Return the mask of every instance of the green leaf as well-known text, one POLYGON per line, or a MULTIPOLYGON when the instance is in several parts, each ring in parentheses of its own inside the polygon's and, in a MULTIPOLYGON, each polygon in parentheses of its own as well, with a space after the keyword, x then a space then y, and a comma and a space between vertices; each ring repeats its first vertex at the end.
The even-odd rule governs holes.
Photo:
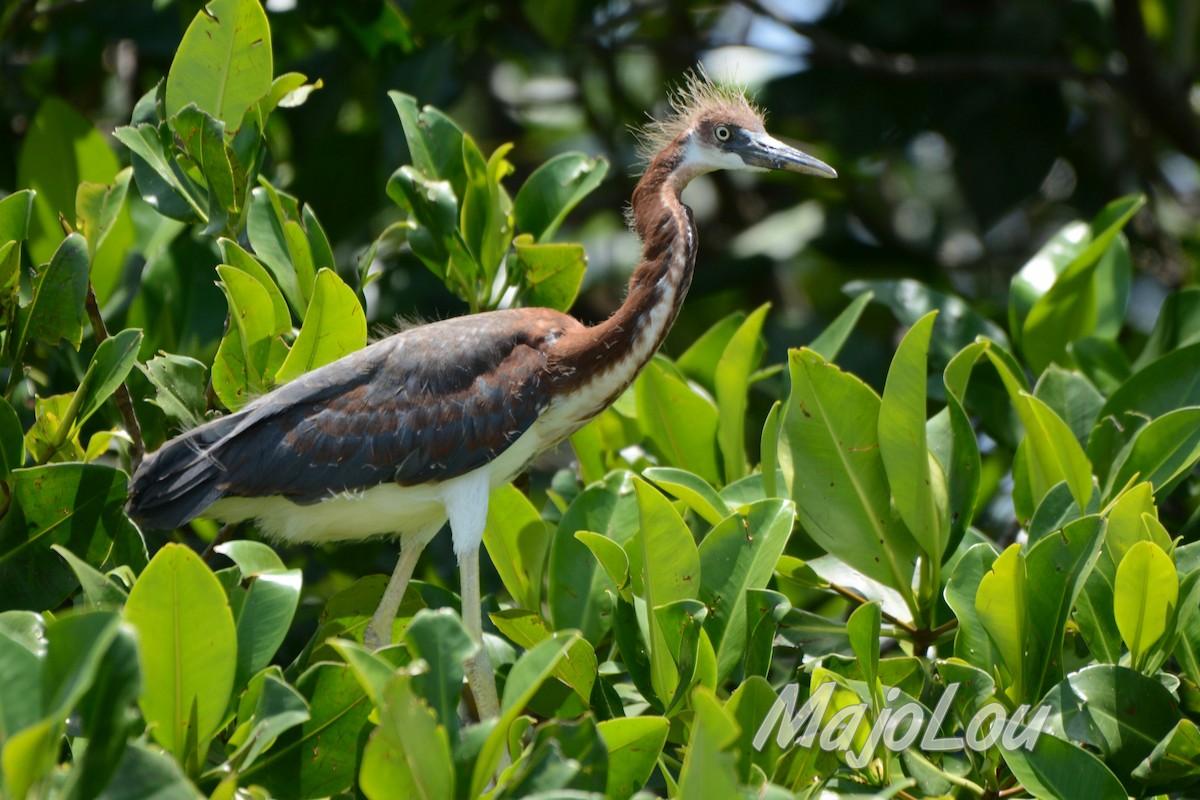
POLYGON ((1120 489, 1136 478, 1150 482, 1158 496, 1165 497, 1192 469, 1200 458, 1200 407, 1190 407, 1168 412, 1152 420, 1138 430, 1114 463, 1115 470, 1110 476, 1106 494, 1120 489))
POLYGON ((803 349, 788 353, 793 387, 783 415, 780 463, 804 529, 826 551, 867 576, 899 591, 913 607, 911 583, 918 547, 893 510, 877 436, 880 401, 871 389, 856 378, 823 361, 816 353, 803 349))
POLYGON ((481 290, 487 298, 501 262, 507 253, 513 237, 512 203, 499 180, 513 170, 505 156, 512 148, 511 144, 500 145, 486 163, 471 136, 464 135, 462 153, 467 182, 461 196, 460 230, 468 248, 480 270, 481 290))
POLYGON ((602 534, 583 530, 575 532, 575 538, 585 545, 595 558, 596 562, 600 564, 611 581, 618 590, 627 590, 629 578, 629 561, 625 551, 620 545, 602 534))
POLYGON ((673 467, 650 467, 642 473, 643 477, 661 490, 683 501, 688 507, 709 524, 716 525, 728 516, 732 510, 711 485, 693 473, 673 467))
POLYGON ((1142 664, 1151 648, 1163 636, 1172 617, 1178 600, 1179 582, 1175 568, 1169 556, 1157 545, 1149 541, 1139 541, 1130 547, 1118 565, 1114 587, 1114 614, 1122 639, 1130 649, 1132 661, 1135 667, 1142 664))
POLYGON ((69 550, 59 545, 52 545, 52 549, 68 563, 80 584, 89 608, 96 609, 123 607, 128 595, 127 590, 121 584, 97 570, 69 550))
POLYGON ((499 763, 510 726, 544 682, 548 679, 573 644, 580 636, 577 632, 558 633, 534 646, 521 656, 511 670, 505 684, 501 715, 482 747, 471 774, 471 797, 477 797, 492 778, 499 763))
POLYGON ((273 75, 271 33, 265 12, 257 0, 211 0, 206 7, 195 15, 180 43, 167 76, 165 100, 166 117, 173 117, 186 106, 192 103, 216 119, 224 122, 232 135, 241 123, 246 110, 271 91, 273 75))
POLYGON ((948 579, 944 594, 947 603, 954 613, 958 623, 954 647, 955 656, 985 671, 991 670, 996 657, 984 623, 976 610, 975 601, 984 576, 989 574, 998 555, 990 543, 981 543, 972 546, 958 561, 948 579))
POLYGON ((208 190, 207 211, 208 223, 204 233, 236 236, 241 227, 241 221, 247 196, 248 182, 245 165, 240 163, 226 136, 226 124, 197 107, 195 103, 189 103, 169 120, 183 147, 201 173, 208 190))
POLYGON ((989 572, 982 577, 975 600, 975 612, 1000 658, 998 666, 1006 673, 1004 683, 1006 693, 1013 702, 1021 702, 1028 697, 1026 678, 1028 672, 1026 642, 1030 635, 1030 628, 1026 564, 1019 545, 1013 543, 993 563, 989 572))
POLYGON ((25 189, 11 194, 0 200, 0 312, 7 317, 18 303, 19 276, 21 264, 21 243, 27 238, 34 205, 35 192, 25 189))
MULTIPOLYGON (((644 599, 647 609, 654 609, 680 600, 697 599, 700 581, 700 556, 690 531, 667 499, 655 489, 636 477, 634 483, 640 517, 640 530, 626 545, 634 593, 644 599)), ((656 695, 664 701, 672 697, 679 679, 665 636, 654 614, 648 614, 648 641, 652 670, 651 675, 656 695)))
POLYGON ((134 585, 124 609, 124 618, 137 630, 145 687, 138 701, 155 739, 182 763, 196 763, 192 759, 202 760, 208 741, 222 723, 233 685, 237 661, 237 638, 233 617, 220 583, 194 552, 184 546, 168 544, 156 554, 134 585))
MULTIPOLYGON (((61 463, 15 470, 7 477, 13 503, 0 525, 0 582, 6 589, 0 596, 0 610, 15 608, 57 608, 78 585, 73 572, 51 548, 57 543, 98 568, 114 559, 144 558, 145 549, 138 532, 123 511, 129 477, 119 470, 97 464, 61 463)), ((145 562, 127 562, 136 569, 145 562)))
POLYGON ((694 390, 655 359, 649 363, 634 383, 638 420, 649 440, 669 465, 688 469, 713 485, 720 484, 720 470, 714 445, 719 425, 719 413, 714 403, 694 390))
POLYGON ((1181 716, 1175 699, 1159 681, 1122 666, 1093 665, 1071 674, 1063 687, 1048 697, 1058 717, 1052 716, 1048 722, 1052 729, 1060 726, 1065 734, 1096 749, 1117 778, 1125 782, 1131 794, 1140 794, 1139 788, 1130 776, 1143 760, 1151 755, 1160 741, 1167 736, 1181 716), (1066 696, 1061 704, 1057 703, 1064 687, 1066 696))
POLYGON ((1042 374, 1033 392, 1034 396, 1046 403, 1070 428, 1078 441, 1085 443, 1097 419, 1105 399, 1084 376, 1075 372, 1069 372, 1052 363, 1042 374))
POLYGON ((524 285, 521 294, 522 301, 529 306, 546 307, 565 312, 571 308, 578 294, 587 265, 586 253, 580 244, 534 244, 528 234, 521 234, 513 243, 515 247, 517 276, 524 285))
MULTIPOLYGON (((1155 321, 1155 325, 1133 366, 1136 372, 1164 355, 1200 341, 1200 287, 1185 286, 1171 293, 1164 302, 1155 321)), ((5 238, 0 233, 0 242, 5 238)))
POLYGON ((299 692, 275 674, 278 668, 271 668, 255 675, 240 698, 237 717, 238 725, 228 742, 237 748, 229 760, 240 770, 248 767, 285 732, 309 720, 310 714, 307 702, 299 692))
POLYGON ((269 293, 261 283, 249 274, 225 265, 218 265, 217 272, 220 277, 219 285, 227 300, 229 311, 229 321, 213 365, 213 388, 216 395, 227 408, 236 411, 254 398, 266 393, 274 384, 273 376, 283 358, 284 347, 280 335, 291 326, 281 329, 271 313, 263 313, 272 307, 269 293))
POLYGON ((156 390, 155 396, 150 402, 158 406, 171 421, 185 429, 194 427, 202 423, 207 405, 205 394, 207 369, 203 363, 189 357, 172 354, 161 353, 145 363, 144 367, 139 366, 156 390))
MULTIPOLYGON (((1097 262, 1109 248, 1116 236, 1132 216, 1146 201, 1146 197, 1130 195, 1111 202, 1097 215, 1090 225, 1080 222, 1073 222, 1064 227, 1044 245, 1013 279, 1010 291, 1009 326, 1011 331, 1028 333, 1027 319, 1041 298, 1054 291, 1053 287, 1065 278, 1070 279, 1069 273, 1092 272, 1097 262)), ((1083 305, 1096 305, 1095 286, 1090 285, 1081 287, 1086 296, 1082 299, 1083 305)), ((1057 300, 1063 300, 1060 289, 1057 300)), ((1042 346, 1051 343, 1038 343, 1042 346)))
POLYGON ((118 217, 124 206, 125 199, 132 172, 129 167, 118 173, 112 184, 82 183, 78 187, 75 206, 77 229, 88 241, 89 253, 93 257, 117 222, 118 217))
POLYGON ((364 750, 358 785, 369 800, 383 800, 399 797, 435 800, 454 797, 455 775, 447 729, 438 724, 438 717, 414 689, 413 684, 417 676, 401 670, 392 678, 385 689, 379 708, 382 723, 364 750))
POLYGON ((242 568, 243 581, 249 584, 243 589, 240 585, 231 595, 237 638, 237 663, 235 686, 240 687, 269 664, 286 637, 299 603, 302 580, 302 570, 274 569, 250 572, 242 568))
POLYGON ((291 728, 280 736, 271 748, 241 774, 242 785, 260 784, 274 796, 307 800, 332 796, 350 789, 357 771, 359 740, 371 710, 371 704, 350 666, 322 661, 303 673, 294 685, 309 704, 311 718, 300 726, 291 728))
MULTIPOLYGON (((706 606, 698 600, 684 599, 653 607, 653 615, 657 623, 656 629, 662 634, 667 653, 676 670, 676 678, 671 695, 665 698, 666 713, 669 718, 684 709, 684 700, 693 686, 705 682, 700 669, 702 641, 705 637, 703 625, 708 613, 706 606)), ((715 682, 711 679, 706 683, 710 686, 715 682)))
POLYGON ((1070 743, 1050 735, 1039 735, 1032 750, 1005 746, 1003 736, 1000 741, 1000 747, 1004 760, 1027 792, 1036 797, 1055 798, 1086 797, 1090 800, 1126 800, 1127 794, 1121 784, 1103 762, 1090 753, 1070 743))
POLYGON ((738 311, 728 315, 712 325, 691 344, 675 361, 675 365, 688 379, 696 381, 711 394, 716 394, 716 369, 722 355, 735 334, 747 318, 744 312, 738 311))
POLYGON ((874 291, 866 290, 858 293, 846 308, 809 344, 808 348, 819 355, 828 362, 834 361, 851 334, 866 307, 875 297, 874 291))
POLYGON ((492 490, 488 505, 487 520, 483 537, 484 545, 506 588, 518 607, 529 610, 540 610, 542 580, 552 536, 551 524, 543 520, 528 498, 511 484, 506 484, 492 490))
POLYGON ((666 717, 642 716, 631 718, 620 718, 598 722, 597 727, 607 746, 609 763, 605 795, 614 800, 627 800, 644 787, 665 744, 669 726, 666 717))
MULTIPOLYGON (((553 671, 553 676, 574 692, 574 696, 568 698, 552 710, 555 716, 565 717, 574 716, 588 707, 597 675, 597 664, 594 648, 585 640, 579 637, 570 647, 565 658, 560 661, 553 671)), ((528 649, 551 637, 551 632, 536 613, 518 609, 506 609, 489 615, 499 631, 520 647, 528 649)), ((556 693, 551 703, 559 703, 556 693)))
POLYGON ((443 179, 449 182, 455 195, 461 197, 466 180, 463 162, 463 132, 450 118, 435 108, 428 106, 418 110, 415 98, 396 91, 388 92, 401 120, 413 167, 430 179, 443 179))
POLYGON ((878 434, 879 450, 899 515, 914 538, 932 561, 940 562, 948 538, 946 478, 939 463, 932 458, 927 445, 925 420, 927 357, 931 332, 937 312, 930 312, 909 329, 893 358, 879 409, 878 434))
POLYGON ((723 458, 725 482, 730 483, 745 476, 748 472, 745 445, 745 421, 748 402, 747 394, 751 375, 761 361, 765 348, 760 335, 770 304, 764 304, 751 313, 730 339, 718 362, 715 375, 716 396, 719 415, 717 436, 723 458))
POLYGON ((1033 502, 1036 507, 1055 484, 1065 480, 1078 507, 1086 510, 1093 489, 1091 464, 1071 430, 1053 410, 1041 400, 1025 391, 1018 376, 995 348, 989 348, 986 352, 1002 379, 1026 431, 1025 444, 1033 502))
POLYGON ((1101 553, 1105 531, 1101 517, 1090 515, 1065 526, 1058 535, 1048 536, 1032 545, 1025 557, 1027 585, 1033 589, 1027 597, 1029 639, 1025 645, 1027 660, 1030 669, 1027 699, 1036 698, 1062 675, 1064 662, 1063 639, 1073 606, 1101 553))
POLYGON ((703 625, 716 649, 718 681, 727 678, 743 658, 747 634, 747 604, 749 590, 765 589, 791 533, 795 507, 790 501, 771 499, 755 503, 726 518, 708 533, 698 548, 700 560, 700 598, 710 609, 703 625))
POLYGON ((769 673, 773 652, 773 647, 779 624, 791 609, 791 604, 785 595, 775 591, 760 589, 748 589, 746 595, 746 630, 745 655, 742 674, 748 678, 752 676, 765 677, 769 673))
POLYGON ((1177 781, 1185 788, 1194 785, 1200 772, 1200 729, 1192 720, 1184 718, 1179 720, 1167 735, 1159 741, 1155 748, 1133 771, 1132 776, 1147 786, 1161 787, 1177 781))
POLYGON ((477 647, 456 615, 447 609, 433 610, 419 610, 405 629, 404 640, 413 656, 424 660, 429 668, 428 672, 414 674, 413 687, 436 714, 436 718, 448 733, 451 741, 457 741, 459 729, 457 710, 462 694, 465 658, 473 654, 477 647))
POLYGON ((24 436, 19 418, 12 406, 6 399, 0 402, 0 479, 7 479, 12 471, 23 466, 25 458, 24 436))
POLYGON ((706 798, 739 796, 735 757, 728 750, 739 734, 735 721, 709 690, 699 687, 692 696, 693 707, 695 711, 688 747, 680 773, 677 797, 683 800, 700 800, 706 798))
POLYGON ((275 376, 276 383, 282 384, 325 364, 330 363, 366 346, 366 324, 364 312, 353 290, 348 286, 331 270, 323 269, 317 274, 314 292, 300 332, 287 357, 275 376))
POLYGON ((537 168, 526 180, 518 192, 514 204, 514 217, 517 230, 529 234, 539 243, 552 239, 568 213, 588 194, 600 185, 608 170, 608 162, 600 157, 590 158, 581 153, 567 152, 553 157, 537 168))
POLYGON ((297 317, 303 317, 307 309, 308 302, 303 292, 284 232, 285 223, 296 219, 298 215, 296 199, 278 191, 260 176, 258 186, 252 191, 246 226, 247 235, 257 257, 268 269, 280 291, 297 317))
POLYGON ((96 800, 145 800, 150 797, 156 800, 204 800, 204 797, 186 777, 175 762, 160 752, 136 741, 131 741, 125 751, 110 782, 98 796, 96 800))
POLYGON ((143 337, 142 332, 136 329, 127 329, 105 339, 98 346, 76 392, 83 397, 74 424, 76 430, 96 412, 124 381, 134 366, 143 337))
MULTIPOLYGON (((559 522, 550 550, 547 600, 554 629, 578 628, 589 642, 598 646, 612 625, 611 612, 612 602, 605 592, 617 586, 589 553, 589 547, 576 538, 577 531, 594 531, 602 533, 619 548, 632 536, 638 525, 638 509, 633 495, 624 484, 628 479, 628 473, 614 473, 607 481, 588 487, 575 498, 559 522)), ((622 559, 628 562, 622 550, 622 559)))
POLYGON ((88 278, 89 259, 86 240, 80 234, 71 234, 59 246, 49 263, 39 268, 33 278, 32 294, 29 303, 21 307, 17 316, 17 354, 22 353, 26 344, 33 338, 53 347, 64 339, 76 349, 81 345, 88 278))
POLYGON ((879 669, 879 649, 881 622, 881 609, 878 602, 870 602, 857 607, 847 619, 846 631, 862 674, 872 698, 872 706, 877 714, 882 710, 882 693, 877 684, 879 669))
POLYGON ((782 421, 782 402, 778 400, 773 403, 764 423, 760 441, 761 471, 762 482, 764 497, 774 497, 779 495, 777 478, 779 470, 778 447, 782 421))

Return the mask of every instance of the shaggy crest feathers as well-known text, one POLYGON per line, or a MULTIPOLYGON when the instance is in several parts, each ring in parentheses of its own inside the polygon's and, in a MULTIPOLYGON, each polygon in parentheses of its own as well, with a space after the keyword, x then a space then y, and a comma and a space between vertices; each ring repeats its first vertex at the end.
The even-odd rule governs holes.
POLYGON ((701 65, 685 73, 683 82, 669 94, 670 112, 661 120, 654 119, 633 131, 638 140, 637 153, 643 163, 647 165, 657 153, 692 125, 698 113, 712 111, 725 112, 733 116, 750 114, 762 121, 765 117, 764 112, 747 99, 744 86, 714 82, 701 65))

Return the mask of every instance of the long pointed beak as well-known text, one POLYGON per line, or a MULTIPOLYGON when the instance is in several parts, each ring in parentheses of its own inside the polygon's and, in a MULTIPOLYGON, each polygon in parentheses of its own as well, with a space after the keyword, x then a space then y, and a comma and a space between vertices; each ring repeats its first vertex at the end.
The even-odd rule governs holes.
POLYGON ((764 169, 782 170, 828 178, 837 178, 837 172, 831 167, 820 160, 782 142, 763 132, 747 132, 732 148, 748 166, 764 169))

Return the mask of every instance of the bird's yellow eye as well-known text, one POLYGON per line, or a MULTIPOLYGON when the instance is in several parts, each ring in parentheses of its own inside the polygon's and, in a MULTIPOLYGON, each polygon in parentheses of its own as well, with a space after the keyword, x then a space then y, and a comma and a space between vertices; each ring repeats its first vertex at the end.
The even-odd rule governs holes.
POLYGON ((723 142, 728 141, 731 136, 731 132, 728 126, 724 125, 719 125, 714 128, 714 134, 717 140, 723 142))

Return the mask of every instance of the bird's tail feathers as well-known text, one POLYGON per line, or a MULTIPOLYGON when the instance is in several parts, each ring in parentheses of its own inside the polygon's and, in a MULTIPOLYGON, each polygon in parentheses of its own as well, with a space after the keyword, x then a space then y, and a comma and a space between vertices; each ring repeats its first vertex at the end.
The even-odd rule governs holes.
POLYGON ((224 470, 219 458, 220 443, 230 430, 230 416, 206 424, 168 443, 145 458, 131 480, 127 508, 129 514, 146 528, 162 530, 176 528, 196 517, 225 494, 220 481, 224 470))

